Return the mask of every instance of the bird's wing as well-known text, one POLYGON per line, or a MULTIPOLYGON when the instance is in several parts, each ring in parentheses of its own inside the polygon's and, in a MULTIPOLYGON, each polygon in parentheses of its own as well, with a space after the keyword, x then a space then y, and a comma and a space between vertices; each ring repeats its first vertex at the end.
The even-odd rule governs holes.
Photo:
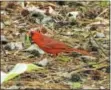
POLYGON ((42 47, 44 48, 51 49, 60 49, 64 50, 68 49, 68 46, 63 43, 63 42, 55 40, 46 36, 43 36, 43 41, 44 43, 42 47))
POLYGON ((45 43, 44 45, 44 49, 45 48, 58 49, 64 49, 62 50, 68 49, 68 46, 61 42, 53 41, 49 43, 45 43))

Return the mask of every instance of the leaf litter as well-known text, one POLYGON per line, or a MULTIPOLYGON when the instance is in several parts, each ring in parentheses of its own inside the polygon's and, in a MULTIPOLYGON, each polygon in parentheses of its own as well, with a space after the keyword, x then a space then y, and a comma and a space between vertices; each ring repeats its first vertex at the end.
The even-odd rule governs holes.
MULTIPOLYGON (((8 72, 12 70, 14 66, 20 63, 28 64, 27 63, 36 65, 41 64, 40 66, 44 68, 43 70, 27 72, 27 71, 9 80, 1 85, 2 89, 34 89, 100 89, 104 88, 105 89, 109 89, 109 52, 109 15, 109 2, 107 1, 104 2, 98 1, 92 3, 92 1, 82 2, 77 1, 71 2, 62 1, 44 2, 35 2, 37 1, 31 2, 3 2, 2 0, 1 5, 1 33, 2 41, 5 41, 6 43, 2 43, 1 55, 1 73, 5 76, 8 72), (82 55, 75 53, 66 54, 62 53, 56 57, 47 54, 41 50, 36 46, 31 45, 30 38, 25 34, 30 30, 38 29, 40 24, 44 26, 43 33, 51 37, 64 42, 71 47, 83 49, 90 51, 93 55, 93 57, 87 56, 82 55)), ((30 68, 33 69, 34 67, 30 68)))

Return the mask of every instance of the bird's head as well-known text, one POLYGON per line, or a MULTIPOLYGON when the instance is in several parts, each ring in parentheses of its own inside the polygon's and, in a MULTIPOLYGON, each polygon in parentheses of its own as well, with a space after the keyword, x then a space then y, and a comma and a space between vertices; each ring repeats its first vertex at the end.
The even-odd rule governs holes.
POLYGON ((31 30, 26 33, 31 37, 35 35, 41 34, 40 33, 40 31, 38 30, 31 30))
POLYGON ((34 39, 38 39, 37 38, 41 37, 41 32, 38 30, 30 30, 32 31, 28 31, 27 34, 29 37, 31 43, 33 44, 34 43, 34 39))

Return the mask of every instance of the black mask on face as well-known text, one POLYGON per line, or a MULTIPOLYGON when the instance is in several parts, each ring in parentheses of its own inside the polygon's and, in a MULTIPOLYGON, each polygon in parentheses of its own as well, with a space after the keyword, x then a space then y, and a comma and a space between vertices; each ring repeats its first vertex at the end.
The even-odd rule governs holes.
POLYGON ((31 37, 32 37, 34 33, 32 32, 30 32, 29 41, 30 39, 31 44, 35 44, 34 43, 31 37))

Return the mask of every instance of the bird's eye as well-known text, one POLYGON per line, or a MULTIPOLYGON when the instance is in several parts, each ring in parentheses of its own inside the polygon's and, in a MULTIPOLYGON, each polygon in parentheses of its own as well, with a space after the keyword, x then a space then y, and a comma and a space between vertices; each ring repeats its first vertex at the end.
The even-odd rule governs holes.
POLYGON ((35 35, 33 34, 35 33, 31 32, 31 36, 35 35))

